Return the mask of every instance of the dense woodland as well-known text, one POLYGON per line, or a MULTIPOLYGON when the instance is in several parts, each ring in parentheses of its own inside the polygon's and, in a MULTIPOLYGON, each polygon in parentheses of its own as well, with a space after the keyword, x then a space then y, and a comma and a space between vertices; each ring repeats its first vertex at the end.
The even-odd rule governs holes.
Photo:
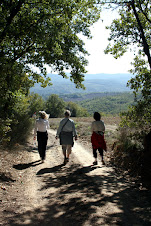
MULTIPOLYGON (((151 43, 151 5, 150 0, 132 0, 128 1, 120 0, 105 1, 97 0, 70 0, 55 0, 57 1, 43 0, 39 1, 35 0, 4 0, 0 2, 0 44, 1 48, 0 63, 0 144, 12 143, 25 141, 31 128, 31 112, 37 111, 36 105, 41 109, 43 102, 41 97, 33 98, 30 94, 30 89, 36 83, 40 82, 43 87, 51 84, 50 77, 47 76, 45 65, 49 65, 52 69, 64 78, 67 78, 66 71, 69 71, 69 79, 74 82, 77 88, 84 88, 84 75, 86 71, 85 67, 88 63, 85 57, 88 53, 86 49, 83 40, 79 38, 78 34, 82 34, 88 38, 91 38, 90 28, 101 16, 101 11, 105 6, 117 11, 118 16, 107 29, 111 31, 108 39, 109 43, 105 50, 106 54, 111 53, 115 58, 122 57, 126 51, 134 51, 134 56, 133 67, 129 72, 134 75, 128 84, 130 89, 132 89, 135 95, 135 104, 130 107, 123 115, 121 126, 129 131, 126 136, 129 144, 127 149, 123 144, 118 145, 118 153, 138 151, 143 150, 144 142, 145 137, 150 135, 151 121, 151 57, 150 53, 151 43), (35 73, 30 65, 38 67, 40 72, 35 73), (130 144, 133 140, 132 149, 130 144), (136 97, 141 94, 141 98, 136 97)), ((147 153, 150 151, 150 145, 146 144, 145 149, 147 153)), ((114 97, 107 98, 106 104, 113 101, 114 97)), ((50 108, 48 100, 46 110, 50 108)), ((125 100, 121 98, 121 103, 125 100)), ((82 107, 85 104, 81 103, 82 107)))
POLYGON ((136 100, 134 100, 134 94, 131 92, 128 92, 124 93, 98 93, 82 94, 62 95, 60 96, 56 94, 51 95, 45 99, 42 98, 39 94, 31 93, 30 98, 31 96, 31 109, 32 107, 31 116, 36 110, 37 112, 39 108, 44 109, 50 114, 50 118, 63 117, 64 108, 65 109, 69 109, 71 112, 71 116, 74 117, 86 117, 90 116, 91 117, 93 115, 94 111, 97 111, 104 115, 118 115, 122 112, 127 112, 129 107, 133 105, 135 105, 136 100), (39 103, 41 103, 41 107, 40 104, 39 103))

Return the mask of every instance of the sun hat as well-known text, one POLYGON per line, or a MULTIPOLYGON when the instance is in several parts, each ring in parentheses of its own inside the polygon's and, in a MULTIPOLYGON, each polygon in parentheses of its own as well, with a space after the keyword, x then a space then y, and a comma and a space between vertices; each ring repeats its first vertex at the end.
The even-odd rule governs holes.
POLYGON ((42 119, 48 119, 49 117, 49 115, 44 111, 39 111, 39 114, 42 119))
POLYGON ((64 116, 69 116, 70 118, 71 114, 70 110, 66 110, 64 114, 66 115, 64 116))

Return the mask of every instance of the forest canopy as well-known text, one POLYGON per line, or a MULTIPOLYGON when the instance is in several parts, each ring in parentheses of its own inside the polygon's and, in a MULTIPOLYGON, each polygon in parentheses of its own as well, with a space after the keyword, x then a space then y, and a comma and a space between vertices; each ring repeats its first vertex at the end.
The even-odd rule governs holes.
POLYGON ((89 28, 92 24, 98 20, 100 16, 100 9, 94 5, 95 1, 89 0, 82 1, 54 0, 39 0, 41 1, 33 0, 18 0, 12 1, 5 0, 1 2, 0 8, 1 14, 0 13, 1 28, 0 32, 1 54, 1 73, 5 74, 13 68, 13 74, 22 74, 20 80, 26 82, 27 86, 31 85, 35 82, 41 82, 45 86, 49 81, 49 79, 44 79, 46 73, 45 64, 47 64, 64 77, 65 77, 65 70, 69 70, 71 75, 70 79, 75 82, 80 87, 83 80, 83 73, 86 72, 84 67, 87 63, 84 57, 87 52, 84 47, 84 42, 76 35, 80 33, 90 38, 91 36, 89 28), (31 64, 39 68, 41 73, 40 74, 34 73, 28 65, 31 64))
POLYGON ((134 121, 139 128, 141 124, 142 130, 144 130, 144 125, 146 125, 147 131, 150 126, 151 120, 151 58, 151 22, 151 4, 150 0, 132 0, 128 1, 120 0, 115 1, 113 0, 110 6, 118 11, 118 18, 113 20, 112 24, 107 28, 110 29, 109 44, 106 49, 104 53, 110 53, 116 58, 122 57, 124 53, 128 51, 134 51, 134 60, 132 63, 133 67, 130 71, 134 76, 128 83, 129 87, 134 90, 135 96, 139 95, 140 91, 141 93, 142 99, 138 99, 137 104, 133 106, 126 116, 126 120, 128 124, 134 126, 134 121))
MULTIPOLYGON (((84 87, 82 83, 84 81, 85 67, 87 64, 86 56, 88 53, 82 40, 78 35, 81 34, 91 39, 90 27, 100 18, 101 7, 104 5, 118 11, 119 15, 118 19, 114 20, 109 28, 111 31, 109 39, 109 44, 105 52, 110 53, 116 58, 120 57, 127 51, 138 49, 138 52, 135 51, 134 64, 134 69, 130 71, 136 76, 129 81, 129 85, 134 91, 136 95, 141 90, 142 98, 130 113, 130 118, 136 119, 144 117, 144 121, 148 123, 151 116, 150 102, 151 100, 151 58, 150 54, 151 38, 150 27, 151 29, 151 4, 149 0, 132 0, 128 1, 120 0, 105 1, 85 0, 38 0, 3 0, 0 3, 0 42, 1 49, 0 54, 0 119, 2 126, 0 130, 0 137, 2 137, 22 122, 26 120, 29 114, 29 89, 36 83, 40 83, 44 87, 51 84, 51 78, 47 77, 47 73, 45 65, 49 65, 54 71, 66 78, 66 70, 70 72, 70 80, 74 82, 77 88, 84 87), (40 69, 40 73, 35 73, 29 65, 34 65, 40 69)), ((26 129, 26 125, 20 128, 26 129)))
POLYGON ((41 83, 42 86, 51 85, 51 78, 47 77, 45 65, 49 65, 55 71, 64 77, 67 77, 65 73, 66 70, 70 71, 70 80, 76 84, 76 87, 83 87, 82 82, 84 79, 85 67, 88 63, 84 56, 88 54, 84 46, 84 42, 77 35, 81 33, 91 39, 90 26, 98 20, 100 16, 100 8, 94 0, 39 0, 13 0, 4 0, 0 2, 0 44, 1 48, 0 59, 0 117, 3 124, 0 134, 1 140, 6 133, 19 124, 19 121, 23 122, 22 118, 24 114, 28 116, 29 108, 29 103, 28 99, 29 89, 36 83, 41 83), (40 69, 40 73, 35 73, 29 65, 34 65, 40 69), (14 127, 11 123, 15 123, 14 127))

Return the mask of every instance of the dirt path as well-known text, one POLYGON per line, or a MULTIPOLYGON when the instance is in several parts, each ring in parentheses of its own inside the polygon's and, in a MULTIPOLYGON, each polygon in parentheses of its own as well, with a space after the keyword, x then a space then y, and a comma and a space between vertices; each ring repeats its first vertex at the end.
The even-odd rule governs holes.
POLYGON ((24 192, 26 199, 22 212, 15 215, 7 225, 34 225, 38 226, 42 225, 57 226, 82 226, 110 225, 135 226, 151 225, 151 209, 150 204, 151 198, 149 193, 146 197, 146 192, 139 190, 135 184, 123 175, 116 175, 112 167, 107 164, 107 166, 102 166, 99 159, 99 165, 95 167, 91 167, 93 159, 91 150, 87 150, 87 147, 82 147, 78 141, 75 143, 69 163, 65 166, 62 165, 63 159, 61 148, 58 141, 55 140, 55 131, 49 129, 49 140, 47 154, 45 163, 41 164, 39 161, 39 155, 36 149, 34 149, 29 153, 31 160, 31 162, 25 170, 28 175, 26 183, 24 187, 24 192))

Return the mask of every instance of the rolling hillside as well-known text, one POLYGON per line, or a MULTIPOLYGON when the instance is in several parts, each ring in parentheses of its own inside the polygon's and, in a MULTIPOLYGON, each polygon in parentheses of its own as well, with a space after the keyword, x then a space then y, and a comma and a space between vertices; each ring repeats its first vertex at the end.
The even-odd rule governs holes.
POLYGON ((117 93, 119 94, 105 96, 98 98, 87 99, 82 101, 78 101, 77 103, 88 111, 90 115, 92 115, 94 111, 102 112, 102 113, 114 115, 121 113, 119 112, 127 111, 129 106, 133 105, 135 104, 134 100, 134 96, 132 92, 125 92, 123 93, 117 93))
POLYGON ((76 94, 83 93, 91 93, 110 92, 122 92, 129 91, 129 87, 126 87, 127 81, 133 76, 130 74, 86 74, 85 77, 85 81, 82 83, 84 84, 86 88, 85 90, 81 89, 77 89, 75 88, 75 84, 70 81, 70 79, 65 79, 58 75, 52 74, 47 75, 50 76, 53 84, 54 85, 44 88, 41 87, 40 84, 35 84, 35 87, 31 88, 30 92, 34 92, 39 94, 44 97, 48 96, 52 94, 59 94, 57 95, 64 94, 69 94, 78 93, 76 94))

